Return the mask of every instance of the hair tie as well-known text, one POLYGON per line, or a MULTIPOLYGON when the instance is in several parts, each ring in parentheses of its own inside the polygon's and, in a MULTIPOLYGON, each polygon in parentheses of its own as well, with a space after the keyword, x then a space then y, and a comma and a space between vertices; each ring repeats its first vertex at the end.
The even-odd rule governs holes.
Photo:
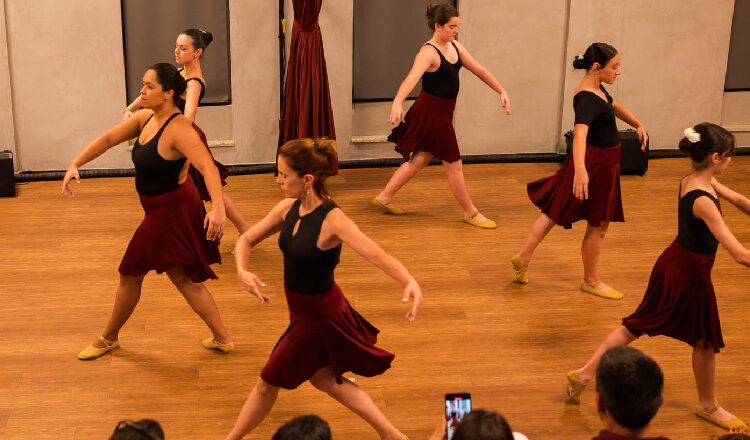
POLYGON ((701 138, 701 137, 700 133, 696 132, 694 128, 693 127, 689 127, 684 130, 684 135, 691 143, 695 143, 700 142, 701 138))
POLYGON ((200 32, 204 34, 208 34, 207 33, 205 30, 201 29, 199 29, 199 33, 200 32))

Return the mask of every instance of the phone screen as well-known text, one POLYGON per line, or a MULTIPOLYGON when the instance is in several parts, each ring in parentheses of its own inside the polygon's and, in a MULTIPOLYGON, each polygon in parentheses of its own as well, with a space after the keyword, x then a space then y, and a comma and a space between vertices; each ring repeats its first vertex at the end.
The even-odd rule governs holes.
POLYGON ((456 427, 466 414, 471 413, 471 395, 468 393, 457 393, 453 394, 446 394, 445 399, 446 434, 446 440, 452 440, 456 427))

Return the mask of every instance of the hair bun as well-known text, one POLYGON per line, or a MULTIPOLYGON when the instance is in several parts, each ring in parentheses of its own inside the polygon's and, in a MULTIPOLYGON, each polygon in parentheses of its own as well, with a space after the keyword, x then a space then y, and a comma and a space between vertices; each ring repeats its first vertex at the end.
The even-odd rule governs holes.
POLYGON ((206 46, 208 46, 213 40, 213 36, 211 32, 205 31, 202 30, 203 33, 206 41, 206 46))
POLYGON ((586 64, 584 59, 585 58, 578 55, 576 55, 573 61, 573 65, 574 69, 584 69, 586 68, 586 64))
POLYGON ((438 4, 430 3, 427 7, 426 14, 426 18, 431 19, 433 18, 437 8, 438 8, 438 4))
POLYGON ((336 141, 329 138, 325 137, 323 138, 317 138, 313 140, 313 147, 319 152, 327 156, 332 156, 336 154, 337 148, 336 141))

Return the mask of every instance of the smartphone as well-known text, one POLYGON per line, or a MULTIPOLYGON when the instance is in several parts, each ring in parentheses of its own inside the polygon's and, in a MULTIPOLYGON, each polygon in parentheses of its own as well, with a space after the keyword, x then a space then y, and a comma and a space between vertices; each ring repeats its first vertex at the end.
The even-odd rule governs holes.
POLYGON ((445 438, 448 440, 452 440, 457 426, 466 414, 470 413, 472 408, 471 401, 471 397, 470 393, 450 393, 445 395, 445 406, 446 428, 446 433, 445 438))

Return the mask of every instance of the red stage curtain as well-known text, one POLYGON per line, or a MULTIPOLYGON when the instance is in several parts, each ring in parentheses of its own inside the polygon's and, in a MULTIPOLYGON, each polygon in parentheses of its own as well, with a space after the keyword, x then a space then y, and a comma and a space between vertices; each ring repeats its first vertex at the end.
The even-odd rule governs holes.
MULTIPOLYGON (((334 122, 321 32, 318 21, 322 0, 293 0, 294 18, 285 89, 285 101, 282 106, 280 122, 279 147, 289 140, 304 137, 312 138, 321 137, 335 138, 334 122)), ((333 174, 337 174, 338 166, 337 159, 333 160, 332 167, 333 174)))

